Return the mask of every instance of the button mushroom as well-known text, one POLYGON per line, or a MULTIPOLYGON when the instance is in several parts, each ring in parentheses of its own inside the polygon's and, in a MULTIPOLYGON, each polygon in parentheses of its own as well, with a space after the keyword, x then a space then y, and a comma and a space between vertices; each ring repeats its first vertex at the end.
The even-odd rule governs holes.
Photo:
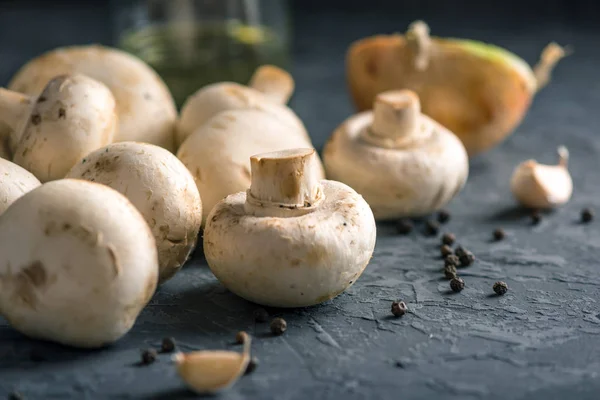
POLYGON ((463 145, 452 133, 430 118, 421 114, 419 98, 414 92, 407 90, 385 92, 377 96, 373 111, 365 111, 349 118, 336 130, 325 146, 323 156, 328 178, 346 183, 365 197, 377 219, 388 219, 406 216, 419 216, 428 214, 442 207, 454 197, 465 184, 468 174, 468 158, 463 145))
POLYGON ((12 142, 15 143, 13 161, 31 172, 42 182, 63 178, 71 167, 88 153, 111 142, 113 137, 117 122, 114 99, 110 91, 103 84, 83 75, 62 75, 51 80, 36 100, 20 94, 5 90, 0 90, 0 118, 11 126, 13 134, 12 142))
POLYGON ((105 186, 79 180, 65 179, 44 184, 16 200, 0 219, 0 312, 15 329, 32 338, 55 341, 67 345, 88 348, 100 347, 117 340, 129 331, 142 308, 146 305, 156 288, 158 271, 157 253, 153 236, 142 216, 124 196, 105 186))
POLYGON ((513 173, 510 184, 512 192, 516 199, 524 206, 531 208, 549 209, 568 202, 572 194, 573 188, 572 179, 568 170, 568 162, 569 154, 566 147, 562 146, 558 148, 559 160, 558 165, 545 165, 537 163, 535 160, 527 160, 517 166, 513 173))
MULTIPOLYGON (((249 158, 254 154, 291 148, 311 146, 304 138, 293 134, 289 134, 289 127, 276 118, 259 110, 244 109, 225 111, 215 116, 188 137, 179 149, 177 155, 193 176, 202 199, 204 221, 214 205, 226 196, 249 188, 251 179, 249 158)), ((314 164, 320 177, 324 179, 324 173, 319 159, 314 164)))
POLYGON ((565 50, 553 42, 543 52, 539 64, 532 70, 527 63, 517 56, 499 47, 471 40, 438 38, 429 36, 429 29, 423 21, 417 21, 410 26, 406 35, 380 35, 366 38, 353 43, 348 50, 346 63, 350 92, 356 106, 360 111, 370 109, 377 94, 387 90, 402 89, 414 90, 421 98, 424 113, 440 123, 459 136, 471 156, 491 148, 508 136, 522 120, 536 92, 547 84, 552 68, 565 54, 565 50))
POLYGON ((239 109, 259 109, 267 112, 288 125, 288 131, 296 133, 305 138, 310 146, 310 139, 302 122, 290 108, 284 106, 294 90, 294 82, 292 77, 285 71, 273 66, 266 65, 258 68, 251 79, 249 86, 245 86, 230 82, 221 82, 204 87, 188 98, 183 106, 177 126, 177 146, 181 145, 192 132, 204 124, 212 117, 223 111, 239 109))
POLYGON ((314 305, 335 297, 356 281, 368 263, 373 253, 376 237, 375 221, 368 205, 353 189, 340 182, 321 180, 315 167, 318 160, 314 149, 292 149, 252 156, 251 161, 252 184, 249 190, 228 196, 214 207, 208 218, 204 234, 204 250, 209 267, 222 284, 237 295, 259 304, 277 307, 298 307, 314 305))
POLYGON ((157 73, 139 59, 120 50, 96 45, 59 48, 44 54, 30 61, 20 69, 10 82, 8 88, 21 93, 37 96, 49 80, 58 75, 67 74, 84 74, 105 84, 111 91, 117 103, 118 127, 114 141, 137 141, 150 143, 174 151, 174 131, 177 113, 173 99, 167 87, 157 73))
POLYGON ((7 160, 0 158, 0 215, 2 215, 9 206, 17 199, 26 193, 32 190, 40 185, 39 180, 29 172, 21 167, 7 160))
POLYGON ((67 177, 88 180, 107 185, 126 196, 141 213, 152 230, 155 237, 158 250, 160 274, 159 279, 161 283, 173 276, 182 266, 195 246, 202 219, 202 204, 193 178, 187 169, 173 154, 162 148, 150 144, 131 142, 120 142, 103 147, 88 155, 70 170, 67 177))

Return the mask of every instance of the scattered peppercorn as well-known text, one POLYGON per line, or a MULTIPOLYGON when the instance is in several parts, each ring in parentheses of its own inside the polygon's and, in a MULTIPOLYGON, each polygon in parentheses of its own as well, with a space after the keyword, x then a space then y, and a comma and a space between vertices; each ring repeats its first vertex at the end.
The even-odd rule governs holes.
POLYGON ((457 292, 457 293, 462 291, 464 289, 465 285, 464 281, 462 278, 458 277, 454 277, 450 282, 450 286, 452 290, 452 291, 457 292))
POLYGON ((504 230, 500 228, 498 228, 494 230, 493 234, 494 240, 499 241, 503 240, 504 239, 506 235, 504 230))
POLYGON ((31 117, 31 121, 33 125, 37 125, 41 123, 41 116, 38 114, 33 114, 31 117))
POLYGON ((287 329, 287 325, 286 321, 282 318, 277 317, 273 319, 270 325, 270 329, 273 335, 282 335, 287 329))
POLYGON ((460 246, 458 246, 455 250, 455 254, 458 258, 459 257, 467 253, 467 251, 464 247, 460 246))
POLYGON ((22 394, 18 392, 14 391, 8 395, 8 400, 23 400, 24 398, 22 394))
POLYGON ((253 372, 257 367, 259 363, 258 359, 256 357, 252 357, 249 362, 247 366, 244 374, 247 375, 253 372))
POLYGON ((531 214, 531 223, 534 225, 536 225, 540 223, 542 218, 540 212, 538 211, 533 211, 531 214))
POLYGON ((493 285, 493 289, 496 294, 499 295, 503 295, 507 293, 508 289, 508 287, 506 283, 502 281, 498 281, 493 285))
POLYGON ((451 247, 445 244, 441 246, 440 251, 443 258, 445 258, 448 256, 453 254, 453 251, 451 247))
POLYGON ((450 254, 452 255, 449 255, 445 258, 444 263, 445 266, 449 265, 458 266, 460 265, 460 261, 458 257, 456 255, 450 254))
POLYGON ((401 219, 397 222, 396 227, 398 234, 402 235, 406 235, 412 232, 413 228, 413 225, 411 221, 407 219, 401 219))
POLYGON ((406 304, 402 301, 398 302, 393 302, 391 307, 391 311, 394 316, 396 317, 400 317, 406 314, 408 308, 407 308, 406 304))
POLYGON ((141 356, 141 364, 143 365, 147 365, 151 364, 156 361, 157 355, 157 353, 155 349, 147 349, 142 351, 141 356))
POLYGON ((256 322, 263 323, 268 321, 269 317, 269 315, 267 311, 263 308, 259 308, 255 310, 254 311, 254 318, 256 322))
POLYGON ((451 279, 455 278, 457 273, 457 269, 455 265, 449 264, 444 267, 444 272, 445 276, 447 279, 451 279))
POLYGON ((465 267, 469 266, 473 264, 475 260, 475 257, 471 252, 467 251, 466 253, 459 257, 461 267, 465 267))
POLYGON ((584 223, 588 223, 592 221, 594 217, 594 213, 592 209, 588 208, 584 208, 581 212, 581 221, 584 223))
POLYGON ((161 352, 165 353, 169 353, 174 351, 176 347, 176 344, 174 339, 170 337, 165 337, 167 338, 163 338, 161 345, 161 352))
POLYGON ((237 344, 242 344, 245 342, 247 334, 243 331, 239 331, 236 335, 235 340, 237 344))
POLYGON ((425 228, 425 234, 429 236, 434 236, 438 234, 439 230, 439 225, 436 221, 432 220, 428 220, 426 223, 425 228))
POLYGON ((450 219, 451 216, 449 212, 445 210, 441 210, 438 212, 437 219, 439 223, 443 224, 447 223, 450 219))
POLYGON ((449 246, 453 245, 456 239, 454 234, 450 233, 445 233, 442 237, 442 243, 449 246))

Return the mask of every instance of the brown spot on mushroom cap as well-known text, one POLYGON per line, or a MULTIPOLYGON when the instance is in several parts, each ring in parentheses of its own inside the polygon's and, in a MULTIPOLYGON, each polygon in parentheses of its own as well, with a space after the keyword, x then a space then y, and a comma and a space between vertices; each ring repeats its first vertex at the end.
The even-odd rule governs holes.
POLYGON ((109 244, 106 248, 114 271, 114 276, 115 278, 119 275, 121 271, 121 267, 115 251, 114 246, 113 246, 109 244))
MULTIPOLYGON (((48 276, 43 264, 39 261, 35 261, 22 269, 16 276, 8 273, 0 275, 0 281, 7 282, 7 287, 9 282, 15 287, 13 294, 15 301, 19 302, 35 310, 38 302, 36 290, 47 284, 48 280, 48 276)), ((10 271, 10 267, 6 269, 10 271)))

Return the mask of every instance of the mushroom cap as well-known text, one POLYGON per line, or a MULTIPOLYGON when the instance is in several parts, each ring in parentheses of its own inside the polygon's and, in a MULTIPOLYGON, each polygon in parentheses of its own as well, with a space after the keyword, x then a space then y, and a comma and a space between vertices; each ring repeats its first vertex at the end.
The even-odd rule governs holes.
POLYGON ((219 113, 227 110, 252 109, 262 110, 272 115, 288 126, 288 131, 306 139, 310 143, 310 138, 302 122, 290 108, 283 104, 276 103, 260 92, 252 88, 231 82, 222 82, 209 85, 199 90, 187 99, 182 108, 180 117, 177 124, 176 141, 178 146, 182 144, 187 137, 213 117, 219 113))
MULTIPOLYGON (((248 189, 251 183, 250 156, 255 154, 292 148, 313 147, 309 140, 292 132, 287 124, 263 111, 252 109, 226 110, 212 118, 188 137, 178 150, 177 155, 193 176, 201 196, 203 207, 203 221, 206 222, 206 218, 211 209, 225 196, 248 189)), ((318 165, 320 177, 325 177, 319 160, 318 165)))
POLYGON ((58 48, 33 59, 23 66, 12 79, 8 87, 13 90, 35 96, 39 94, 50 79, 58 75, 79 73, 84 74, 105 84, 111 91, 116 101, 119 123, 114 141, 137 141, 151 143, 174 151, 174 131, 177 113, 173 99, 166 85, 154 70, 136 57, 119 50, 102 46, 94 45, 58 48))
POLYGON ((517 201, 526 207, 544 209, 549 209, 568 202, 571 197, 573 189, 572 179, 567 168, 559 165, 556 166, 539 164, 534 160, 527 160, 517 166, 514 171, 510 181, 511 190, 517 201))
POLYGON ((335 297, 355 282, 361 274, 372 256, 376 238, 376 227, 372 212, 362 197, 349 187, 339 182, 322 180, 324 199, 314 211, 300 216, 286 218, 278 217, 258 217, 245 212, 246 191, 230 195, 215 206, 209 215, 204 233, 204 249, 206 258, 211 270, 223 285, 236 294, 250 301, 267 306, 284 307, 298 307, 314 305, 335 297))
POLYGON ((11 204, 17 199, 26 193, 41 185, 40 184, 39 180, 27 170, 5 159, 0 158, 0 215, 2 215, 11 204))
POLYGON ((521 121, 528 109, 536 89, 536 81, 530 66, 519 57, 499 47, 471 40, 431 38, 428 68, 418 69, 415 65, 415 55, 404 35, 380 35, 363 39, 352 44, 348 50, 346 62, 348 82, 352 98, 359 111, 370 109, 377 94, 388 90, 399 89, 411 89, 420 96, 423 112, 456 134, 461 140, 470 156, 484 151, 496 145, 512 132, 521 121))
POLYGON ((105 186, 79 180, 61 180, 45 184, 21 197, 0 217, 0 312, 14 328, 28 336, 78 347, 99 347, 115 341, 128 332, 142 309, 150 299, 156 288, 158 269, 156 248, 153 236, 142 216, 124 196, 105 186))
POLYGON ((159 281, 163 282, 173 276, 182 266, 195 246, 202 219, 202 205, 199 194, 191 174, 176 156, 164 149, 150 144, 131 142, 119 142, 99 149, 88 155, 70 170, 67 176, 73 178, 84 179, 109 186, 127 197, 143 216, 151 229, 157 243, 159 262, 159 281))
POLYGON ((371 207, 376 219, 388 219, 406 216, 419 216, 428 214, 442 207, 454 197, 463 187, 468 177, 468 157, 462 144, 452 133, 425 115, 421 115, 423 129, 431 133, 403 148, 385 148, 371 144, 363 139, 361 135, 373 122, 373 111, 365 111, 349 118, 337 128, 325 146, 323 156, 328 178, 346 183, 362 195, 371 207))
POLYGON ((45 88, 34 105, 31 114, 25 124, 13 156, 13 161, 30 171, 42 182, 63 178, 72 166, 88 153, 112 141, 117 123, 114 98, 108 88, 100 82, 83 75, 63 75, 52 79, 45 88))

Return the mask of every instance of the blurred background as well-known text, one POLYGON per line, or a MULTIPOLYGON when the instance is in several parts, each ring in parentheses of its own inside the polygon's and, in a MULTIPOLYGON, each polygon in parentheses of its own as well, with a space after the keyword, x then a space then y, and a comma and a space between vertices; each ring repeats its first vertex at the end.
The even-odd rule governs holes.
POLYGON ((246 83, 257 65, 271 63, 290 69, 296 80, 297 89, 291 105, 305 122, 318 149, 336 124, 352 112, 345 85, 344 58, 347 47, 355 40, 369 35, 404 31, 411 20, 422 19, 429 23, 433 35, 471 38, 493 43, 507 48, 533 65, 544 46, 551 41, 571 46, 577 59, 578 71, 569 71, 569 61, 557 68, 558 91, 564 76, 575 73, 597 78, 592 65, 597 65, 600 13, 600 3, 592 0, 509 0, 471 1, 413 0, 339 0, 113 0, 61 1, 0 0, 0 85, 4 86, 19 67, 29 59, 56 46, 96 43, 118 46, 142 58, 156 69, 169 85, 179 105, 198 88, 211 82, 230 80, 246 83))

